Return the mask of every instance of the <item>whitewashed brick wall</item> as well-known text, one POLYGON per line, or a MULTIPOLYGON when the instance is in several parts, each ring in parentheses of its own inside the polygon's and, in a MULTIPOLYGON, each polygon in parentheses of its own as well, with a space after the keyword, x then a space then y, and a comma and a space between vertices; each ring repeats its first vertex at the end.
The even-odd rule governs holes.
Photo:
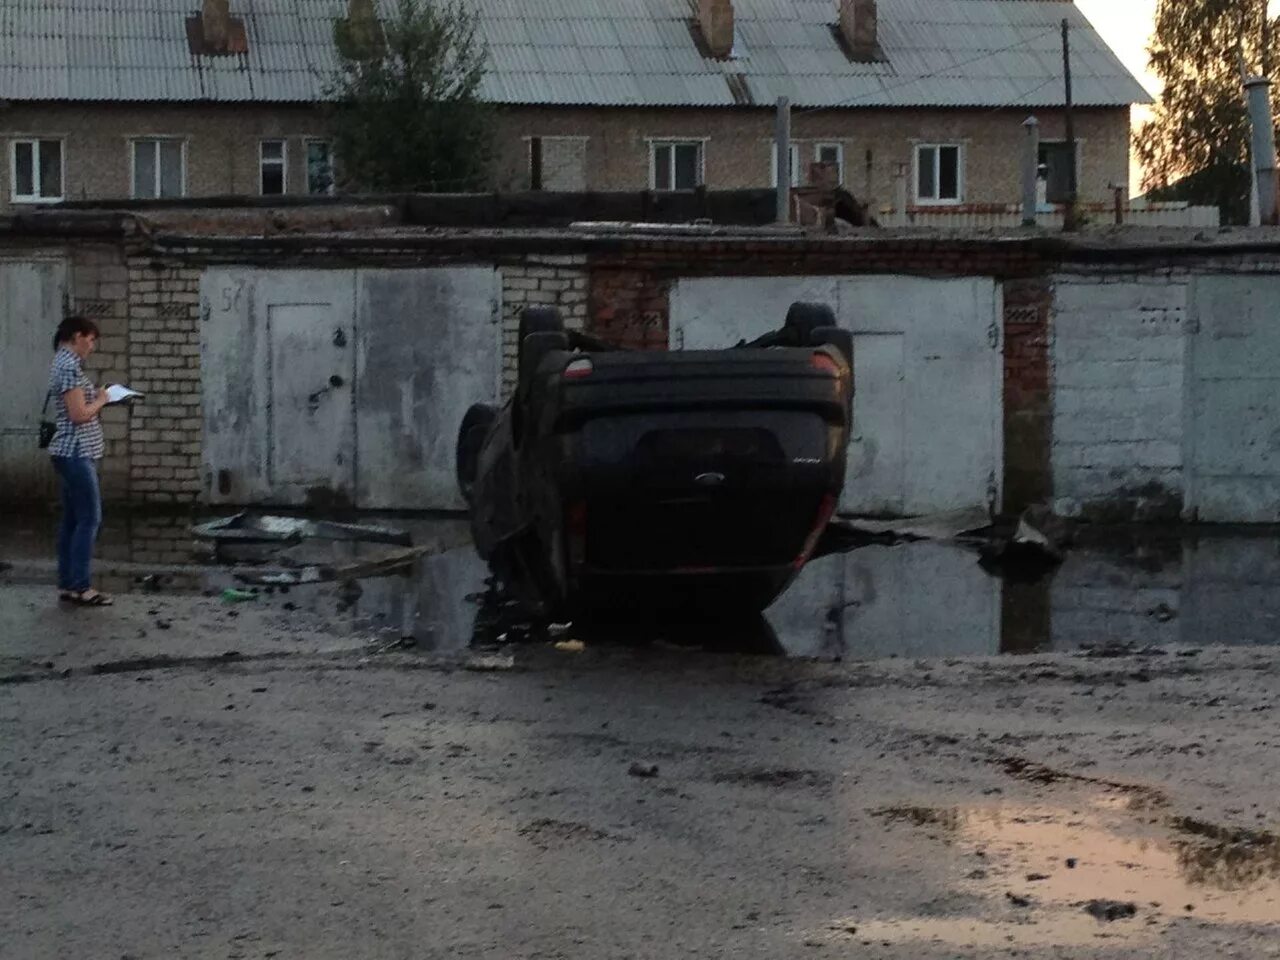
POLYGON ((1189 283, 1186 275, 1109 276, 1061 276, 1055 279, 1050 358, 1053 399, 1052 473, 1057 510, 1067 515, 1084 515, 1110 500, 1135 519, 1150 519, 1169 510, 1169 497, 1180 498, 1183 487, 1184 384, 1189 283))
POLYGON ((504 397, 513 389, 516 381, 519 317, 526 306, 553 306, 559 309, 567 328, 581 330, 586 326, 588 306, 588 276, 585 256, 552 256, 530 257, 518 264, 507 264, 502 267, 503 287, 503 383, 504 397))

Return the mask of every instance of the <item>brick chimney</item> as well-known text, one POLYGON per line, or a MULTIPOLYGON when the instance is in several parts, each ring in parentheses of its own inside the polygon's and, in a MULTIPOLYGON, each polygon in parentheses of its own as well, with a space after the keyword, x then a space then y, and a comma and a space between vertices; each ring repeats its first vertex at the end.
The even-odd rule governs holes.
POLYGON ((724 60, 730 56, 734 48, 735 33, 733 0, 698 0, 698 21, 705 42, 712 57, 724 60))
POLYGON ((202 0, 201 23, 206 48, 215 51, 223 51, 228 50, 231 32, 230 0, 202 0))
POLYGON ((872 60, 880 58, 877 32, 877 0, 839 0, 839 31, 855 60, 872 60))

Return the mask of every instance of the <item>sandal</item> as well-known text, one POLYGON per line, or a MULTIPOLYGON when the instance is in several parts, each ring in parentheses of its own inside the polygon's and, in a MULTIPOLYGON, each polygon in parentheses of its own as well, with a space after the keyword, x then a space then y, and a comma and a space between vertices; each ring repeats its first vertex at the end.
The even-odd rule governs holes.
POLYGON ((99 607, 113 605, 114 601, 110 596, 95 590, 87 590, 78 594, 71 594, 69 598, 71 602, 79 605, 99 607))

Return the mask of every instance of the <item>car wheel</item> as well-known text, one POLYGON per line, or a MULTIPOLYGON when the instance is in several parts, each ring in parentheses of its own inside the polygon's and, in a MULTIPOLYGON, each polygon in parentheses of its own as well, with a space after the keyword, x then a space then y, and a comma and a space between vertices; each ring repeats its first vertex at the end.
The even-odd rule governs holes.
POLYGON ((480 452, 488 433, 497 417, 497 411, 495 407, 485 404, 475 404, 468 409, 459 428, 456 450, 456 470, 458 486, 463 497, 470 505, 477 473, 480 452))
POLYGON ((517 377, 518 383, 518 391, 522 397, 526 394, 541 362, 550 352, 568 350, 568 341, 564 332, 539 331, 528 335, 522 339, 519 352, 517 377))
POLYGON ((790 332, 793 344, 800 347, 815 345, 812 334, 819 329, 839 326, 833 310, 828 304, 809 302, 794 302, 787 313, 784 329, 790 332))
POLYGON ((518 337, 521 346, 528 335, 535 333, 563 333, 565 329, 563 320, 556 308, 544 306, 533 306, 524 308, 520 317, 518 337))

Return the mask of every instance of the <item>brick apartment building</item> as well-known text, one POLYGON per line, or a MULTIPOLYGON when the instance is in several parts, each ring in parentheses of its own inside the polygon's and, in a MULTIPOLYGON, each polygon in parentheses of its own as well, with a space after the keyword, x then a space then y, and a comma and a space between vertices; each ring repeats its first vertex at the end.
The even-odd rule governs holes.
MULTIPOLYGON (((1076 160, 1082 201, 1106 201, 1111 185, 1128 183, 1129 105, 1150 99, 1069 0, 627 0, 625 5, 569 0, 525 6, 504 0, 474 0, 491 58, 483 95, 500 109, 493 183, 497 189, 616 190, 760 187, 774 183, 774 102, 784 95, 794 104, 792 172, 797 181, 814 161, 829 163, 860 200, 930 207, 1014 202, 1018 197, 1025 118, 1039 117, 1051 200, 1066 183, 1060 22, 1071 23, 1078 145, 1076 160)), ((334 189, 335 161, 319 104, 334 63, 332 28, 336 19, 371 15, 372 0, 69 0, 0 0, 0 128, 4 210, 65 200, 328 193, 334 189)))

